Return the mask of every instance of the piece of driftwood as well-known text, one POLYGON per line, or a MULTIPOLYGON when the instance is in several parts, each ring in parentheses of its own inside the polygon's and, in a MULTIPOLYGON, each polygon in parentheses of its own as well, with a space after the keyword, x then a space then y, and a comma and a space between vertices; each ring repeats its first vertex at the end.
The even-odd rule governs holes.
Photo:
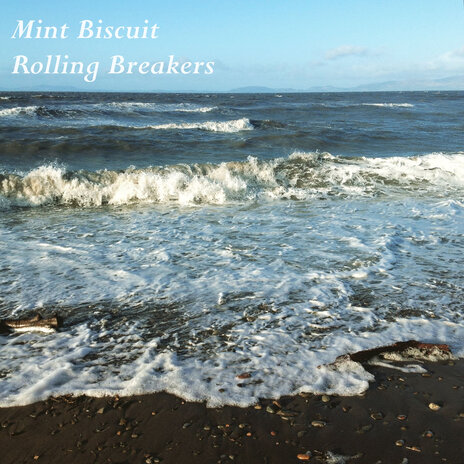
POLYGON ((407 352, 408 349, 413 348, 418 350, 426 355, 430 355, 436 353, 437 351, 441 353, 446 357, 452 358, 452 354, 449 346, 445 344, 425 343, 414 340, 408 340, 410 341, 398 342, 390 345, 386 345, 374 348, 346 354, 337 357, 334 362, 324 365, 318 366, 318 368, 327 367, 336 368, 342 363, 349 360, 365 364, 377 356, 388 353, 398 353, 407 352))
POLYGON ((435 350, 451 355, 451 351, 448 345, 444 344, 425 343, 414 340, 408 340, 410 341, 398 342, 391 345, 388 345, 366 350, 359 351, 354 353, 348 353, 337 358, 337 360, 347 359, 347 357, 353 361, 362 363, 368 361, 374 357, 383 353, 402 352, 410 348, 415 348, 427 354, 431 353, 435 350))
POLYGON ((56 316, 50 318, 44 319, 40 314, 36 314, 34 317, 27 319, 5 320, 0 321, 0 331, 4 332, 15 331, 26 331, 30 330, 47 331, 52 331, 56 329, 60 326, 60 319, 56 316))

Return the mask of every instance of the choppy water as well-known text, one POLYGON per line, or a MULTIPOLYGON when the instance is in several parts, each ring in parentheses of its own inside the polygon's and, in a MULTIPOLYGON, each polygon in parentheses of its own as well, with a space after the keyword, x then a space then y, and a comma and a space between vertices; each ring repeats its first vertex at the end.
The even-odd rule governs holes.
POLYGON ((68 94, 0 94, 0 317, 20 317, 32 310, 63 315, 66 328, 55 334, 25 334, 0 337, 0 404, 22 404, 60 393, 123 394, 167 390, 191 399, 206 399, 211 404, 249 404, 257 398, 309 390, 350 394, 362 391, 370 377, 359 365, 346 365, 343 372, 316 367, 345 352, 411 338, 449 343, 458 355, 464 355, 462 251, 464 247, 464 92, 436 93, 284 94, 280 95, 68 94), (251 379, 240 380, 235 376, 250 371, 251 379))

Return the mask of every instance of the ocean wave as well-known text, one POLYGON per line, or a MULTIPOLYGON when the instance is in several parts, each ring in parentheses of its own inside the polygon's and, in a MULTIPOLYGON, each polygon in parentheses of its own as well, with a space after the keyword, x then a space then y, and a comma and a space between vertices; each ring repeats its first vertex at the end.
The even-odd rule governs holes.
POLYGON ((0 112, 0 117, 12 117, 20 115, 24 115, 31 116, 35 115, 37 110, 40 107, 36 106, 24 106, 22 107, 16 107, 1 109, 0 112))
POLYGON ((211 204, 219 205, 241 202, 279 200, 307 200, 321 195, 340 196, 369 196, 390 195, 398 193, 435 195, 441 197, 464 189, 464 153, 451 154, 437 153, 414 157, 370 158, 349 158, 337 157, 327 153, 307 153, 299 152, 283 158, 262 162, 250 156, 247 161, 210 164, 177 165, 140 169, 130 168, 123 171, 69 171, 56 165, 44 165, 22 175, 14 173, 0 174, 0 206, 74 205, 79 207, 144 203, 154 203, 188 205, 211 204))
POLYGON ((216 132, 233 133, 248 130, 253 130, 254 127, 248 118, 242 118, 237 120, 221 121, 211 121, 191 123, 171 123, 155 125, 139 126, 133 127, 140 129, 171 130, 200 130, 216 132))
POLYGON ((148 102, 112 102, 111 103, 100 105, 100 106, 104 107, 106 106, 123 110, 151 110, 157 112, 176 112, 199 113, 205 113, 217 110, 217 106, 203 106, 191 103, 167 104, 148 102))
POLYGON ((9 100, 12 98, 9 96, 0 96, 0 100, 9 100))
POLYGON ((395 108, 413 108, 414 106, 413 104, 405 103, 364 103, 361 105, 366 106, 380 107, 395 108))

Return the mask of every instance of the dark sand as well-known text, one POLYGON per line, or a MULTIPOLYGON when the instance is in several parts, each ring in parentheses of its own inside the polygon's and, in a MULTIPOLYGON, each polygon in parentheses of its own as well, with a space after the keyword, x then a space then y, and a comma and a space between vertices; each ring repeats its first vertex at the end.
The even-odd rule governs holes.
POLYGON ((464 463, 464 359, 455 362, 425 363, 428 374, 413 374, 382 367, 368 367, 377 377, 364 396, 323 398, 319 395, 303 395, 282 398, 275 404, 270 400, 262 400, 257 407, 241 408, 236 407, 206 408, 204 404, 186 402, 172 395, 162 393, 123 398, 108 398, 68 397, 52 399, 26 406, 0 409, 0 460, 2 464, 34 462, 43 463, 163 463, 167 464, 200 463, 273 463, 280 464, 304 462, 296 456, 308 452, 312 455, 308 462, 333 463, 345 461, 330 460, 330 453, 352 457, 348 463, 399 463, 464 463), (428 407, 431 402, 442 405, 436 412, 428 407))

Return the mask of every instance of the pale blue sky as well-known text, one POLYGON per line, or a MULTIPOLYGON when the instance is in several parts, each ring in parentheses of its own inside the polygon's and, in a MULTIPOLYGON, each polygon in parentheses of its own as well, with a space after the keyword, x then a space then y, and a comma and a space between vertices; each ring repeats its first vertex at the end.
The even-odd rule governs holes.
POLYGON ((437 79, 455 76, 446 86, 464 88, 464 8, 462 0, 269 0, 196 0, 133 0, 129 1, 75 0, 19 0, 3 4, 0 19, 1 40, 0 55, 0 88, 9 89, 72 86, 84 90, 203 90, 220 91, 243 86, 262 86, 306 89, 315 86, 351 87, 386 81, 400 81, 402 88, 433 87, 437 79), (186 76, 158 75, 107 75, 111 56, 116 54, 123 55, 127 61, 166 61, 170 54, 181 60, 216 62, 213 75, 186 76), (82 76, 12 75, 14 56, 19 54, 27 56, 31 62, 38 60, 45 61, 47 54, 66 54, 72 59, 85 62, 100 61, 99 72, 95 83, 85 83, 82 76), (82 19, 103 20, 104 25, 142 25, 145 19, 160 26, 158 39, 152 40, 75 40, 82 19), (44 25, 69 25, 69 40, 43 40, 10 39, 18 20, 42 19, 44 25))

